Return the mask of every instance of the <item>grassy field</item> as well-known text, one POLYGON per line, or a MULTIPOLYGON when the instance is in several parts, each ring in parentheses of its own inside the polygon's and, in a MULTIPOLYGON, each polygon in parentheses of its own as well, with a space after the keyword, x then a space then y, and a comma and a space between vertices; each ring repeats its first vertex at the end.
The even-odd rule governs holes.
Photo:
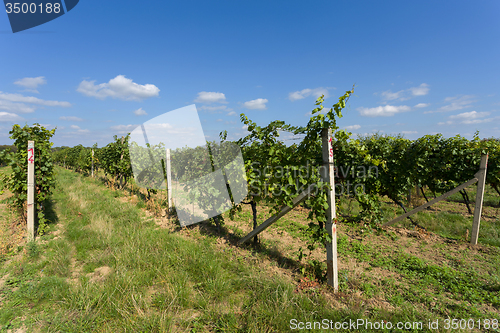
MULTIPOLYGON (((430 331, 427 323, 438 321, 439 332, 445 332, 446 319, 474 319, 475 329, 470 331, 500 332, 495 324, 500 318, 500 228, 498 198, 488 190, 478 245, 473 247, 465 240, 473 220, 458 195, 416 215, 416 221, 428 230, 414 230, 412 223, 404 222, 384 230, 359 223, 339 223, 338 230, 339 293, 333 293, 315 273, 315 267, 324 265, 324 249, 316 249, 303 259, 299 257, 300 249, 306 249, 307 240, 301 231, 307 224, 307 209, 299 206, 264 232, 257 246, 236 246, 237 240, 252 228, 250 207, 245 206, 232 222, 227 215, 221 233, 208 222, 182 229, 161 209, 164 199, 160 193, 147 202, 144 194, 132 187, 120 191, 106 188, 99 179, 91 179, 58 167, 57 186, 49 207, 50 231, 32 243, 13 242, 0 256, 0 332, 288 332, 300 322, 347 323, 361 319, 378 324, 423 323, 423 330, 416 327, 403 331, 430 331)), ((0 209, 4 239, 12 239, 23 232, 4 204, 0 209)), ((343 199, 339 212, 344 215, 357 214, 357 204, 343 199)), ((382 198, 384 215, 389 218, 399 215, 401 210, 382 198)), ((364 327, 345 327, 334 331, 371 332, 375 330, 364 327)), ((266 207, 258 207, 260 223, 269 216, 266 207)), ((469 197, 475 196, 471 186, 469 197)))

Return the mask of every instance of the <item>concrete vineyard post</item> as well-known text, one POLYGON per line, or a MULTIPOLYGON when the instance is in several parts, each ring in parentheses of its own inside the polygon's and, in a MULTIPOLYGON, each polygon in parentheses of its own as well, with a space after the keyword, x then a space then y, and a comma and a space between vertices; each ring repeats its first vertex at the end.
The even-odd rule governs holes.
POLYGON ((476 176, 478 180, 476 197, 474 213, 474 217, 471 235, 471 244, 476 245, 478 240, 478 236, 482 211, 482 208, 484 196, 484 191, 486 176, 487 163, 488 159, 488 154, 482 155, 480 165, 480 169, 476 176))
POLYGON ((94 177, 94 150, 92 149, 91 153, 92 159, 91 172, 91 176, 94 177))
POLYGON ((34 163, 35 156, 34 145, 34 141, 28 141, 28 152, 27 157, 28 167, 27 190, 27 223, 28 241, 34 241, 34 224, 35 202, 34 198, 35 192, 35 186, 34 163))
POLYGON ((171 171, 171 164, 170 153, 170 149, 166 148, 166 165, 167 181, 167 185, 168 209, 172 209, 173 206, 172 201, 172 190, 171 171))
POLYGON ((322 150, 323 164, 321 168, 321 176, 323 181, 329 184, 331 189, 327 191, 328 208, 326 214, 326 221, 325 226, 327 233, 331 236, 332 241, 326 243, 327 261, 327 275, 328 285, 332 286, 337 293, 338 289, 338 278, 337 255, 337 243, 336 220, 335 192, 333 154, 332 139, 332 133, 331 129, 324 128, 322 131, 322 150))

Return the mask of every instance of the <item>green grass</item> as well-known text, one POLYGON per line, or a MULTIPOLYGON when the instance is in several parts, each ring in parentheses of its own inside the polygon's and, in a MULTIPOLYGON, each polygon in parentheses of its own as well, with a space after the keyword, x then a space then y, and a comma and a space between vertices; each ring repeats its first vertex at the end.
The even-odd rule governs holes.
MULTIPOLYGON (((451 249, 447 244, 408 240, 393 232, 387 233, 357 225, 342 225, 343 231, 338 238, 339 261, 353 260, 364 266, 357 270, 343 268, 339 270, 339 284, 345 308, 334 307, 331 291, 325 287, 295 292, 296 287, 286 276, 269 274, 261 265, 281 267, 279 241, 263 241, 258 248, 217 247, 218 236, 191 227, 192 236, 159 228, 138 207, 142 201, 130 205, 120 200, 124 193, 105 188, 98 179, 85 178, 73 172, 58 168, 57 187, 52 198, 55 222, 50 225, 50 231, 60 230, 59 239, 49 234, 24 247, 25 254, 0 265, 0 279, 5 278, 5 283, 0 289, 0 332, 25 326, 27 331, 62 332, 289 332, 291 318, 306 322, 327 319, 340 322, 364 318, 373 321, 423 321, 448 318, 499 318, 500 252, 496 247, 484 246, 484 252, 451 249), (385 300, 392 308, 367 306, 366 300, 385 300), (109 266, 109 275, 100 276, 95 272, 109 266), (439 251, 439 262, 430 257, 434 251, 439 251), (413 247, 421 252, 417 255, 405 251, 413 247), (423 258, 422 253, 429 253, 429 259, 423 258)), ((458 238, 471 221, 458 214, 425 212, 417 216, 418 221, 437 232, 458 238)), ((308 221, 299 214, 281 219, 269 229, 282 234, 286 233, 299 243, 307 241, 301 233, 308 221)), ((492 242, 498 239, 497 226, 483 223, 479 241, 490 238, 492 242)), ((252 215, 244 211, 238 214, 238 220, 251 221, 252 215)), ((384 210, 388 217, 399 209, 386 204, 384 210)), ((265 218, 266 208, 259 207, 259 223, 265 218)), ((240 237, 243 233, 236 227, 231 227, 240 237)), ((353 202, 350 209, 354 213, 357 208, 353 202)))
MULTIPOLYGON (((236 260, 232 254, 218 251, 213 246, 213 238, 206 237, 193 242, 166 230, 156 230, 152 221, 146 219, 135 206, 122 203, 114 198, 113 192, 99 185, 96 181, 82 180, 81 176, 66 170, 58 169, 58 183, 53 199, 60 226, 51 225, 52 230, 61 227, 64 231, 59 239, 29 244, 27 255, 1 268, 0 276, 10 273, 1 292, 0 325, 4 330, 24 325, 30 332, 36 328, 44 332, 113 332, 228 331, 264 332, 269 331, 288 331, 290 318, 299 318, 303 321, 316 321, 325 318, 335 320, 356 319, 364 314, 354 310, 333 310, 324 296, 295 293, 293 284, 282 279, 264 274, 247 260, 236 260), (101 281, 91 282, 93 269, 104 266, 111 267, 111 273, 101 281), (70 279, 75 273, 78 279, 74 282, 70 279)), ((408 312, 393 313, 394 317, 407 318, 408 312)), ((424 319, 415 314, 410 319, 424 319)))

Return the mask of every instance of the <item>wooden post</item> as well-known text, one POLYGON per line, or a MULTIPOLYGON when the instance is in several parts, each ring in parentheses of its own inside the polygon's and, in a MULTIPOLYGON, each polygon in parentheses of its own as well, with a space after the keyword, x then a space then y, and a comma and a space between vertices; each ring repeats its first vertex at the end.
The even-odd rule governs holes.
POLYGON ((327 275, 328 285, 332 286, 337 293, 338 289, 338 278, 337 255, 337 244, 336 221, 335 193, 334 172, 333 158, 332 137, 331 129, 324 128, 322 131, 322 147, 323 165, 321 168, 321 174, 322 180, 330 185, 331 190, 327 191, 328 208, 326 214, 326 221, 325 226, 326 230, 332 239, 332 243, 326 243, 327 261, 327 275))
POLYGON ((166 148, 166 163, 167 183, 167 187, 168 207, 170 210, 173 206, 172 201, 172 190, 171 171, 171 166, 170 149, 166 148))
POLYGON ((478 239, 479 229, 482 210, 482 206, 484 197, 484 189, 485 185, 487 164, 488 158, 488 154, 481 156, 480 169, 476 176, 478 180, 477 189, 476 199, 474 213, 474 217, 471 236, 471 244, 476 246, 478 239))
POLYGON ((94 177, 94 150, 92 149, 91 153, 92 157, 92 161, 91 172, 91 176, 94 177))
POLYGON ((34 241, 34 224, 35 202, 34 198, 35 190, 34 164, 35 153, 34 150, 34 141, 28 141, 28 161, 27 194, 27 223, 28 241, 34 241))

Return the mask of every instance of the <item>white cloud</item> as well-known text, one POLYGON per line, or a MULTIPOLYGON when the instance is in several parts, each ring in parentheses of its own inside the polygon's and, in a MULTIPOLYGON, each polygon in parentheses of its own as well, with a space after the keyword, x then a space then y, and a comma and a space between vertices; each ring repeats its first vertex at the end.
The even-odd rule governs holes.
POLYGON ((62 120, 71 121, 79 121, 79 122, 83 121, 83 119, 78 117, 72 116, 62 116, 58 119, 62 120))
POLYGON ((108 97, 116 98, 124 100, 136 100, 138 101, 146 98, 150 98, 159 95, 159 88, 152 84, 141 85, 133 82, 132 80, 127 78, 123 75, 119 75, 112 79, 107 83, 102 83, 95 86, 94 81, 89 81, 83 80, 78 86, 77 91, 87 96, 94 97, 100 99, 104 99, 108 97))
POLYGON ((75 125, 71 125, 70 128, 73 129, 77 130, 78 133, 87 133, 90 131, 87 129, 81 129, 79 126, 75 125))
POLYGON ((145 111, 141 108, 140 108, 136 110, 135 109, 134 114, 137 116, 143 115, 147 115, 146 111, 145 111))
POLYGON ((25 103, 46 106, 72 107, 69 102, 65 102, 45 100, 30 96, 24 96, 20 94, 12 94, 0 92, 0 100, 2 100, 17 103, 25 103))
POLYGON ((228 103, 224 100, 226 100, 226 98, 224 94, 219 92, 209 92, 203 91, 198 93, 198 97, 194 100, 194 102, 201 103, 228 103))
POLYGON ((467 112, 461 113, 457 115, 453 115, 449 116, 450 119, 454 119, 467 120, 480 118, 488 116, 491 113, 487 112, 482 112, 470 111, 472 112, 467 112))
POLYGON ((347 126, 343 129, 350 130, 356 130, 362 127, 359 125, 349 125, 351 126, 347 126))
POLYGON ((487 123, 493 121, 494 118, 489 118, 487 119, 480 119, 466 120, 462 121, 462 124, 472 124, 487 123))
POLYGON ((372 117, 385 116, 393 116, 397 113, 405 112, 410 110, 410 106, 396 106, 387 105, 383 106, 379 106, 374 108, 365 108, 361 107, 357 109, 363 117, 364 116, 372 117))
POLYGON ((450 120, 443 122, 439 122, 438 125, 449 125, 457 123, 462 124, 475 124, 491 122, 495 120, 495 118, 484 118, 491 114, 488 112, 480 112, 473 111, 469 112, 466 112, 455 115, 452 115, 448 117, 450 120))
POLYGON ((269 101, 266 99, 259 98, 254 100, 248 101, 243 104, 244 107, 248 109, 252 109, 265 110, 266 108, 265 102, 266 103, 269 101))
POLYGON ((247 130, 248 129, 248 125, 243 125, 242 128, 243 130, 247 130))
POLYGON ((222 113, 222 110, 226 111, 229 110, 226 105, 212 106, 208 106, 204 105, 196 109, 202 110, 206 110, 210 113, 222 113))
POLYGON ((330 87, 323 88, 325 87, 317 87, 319 88, 311 89, 304 89, 300 91, 297 91, 289 93, 289 97, 288 97, 292 102, 298 100, 303 99, 311 95, 317 99, 318 98, 323 94, 325 99, 329 97, 329 93, 328 90, 331 89, 335 89, 330 87))
POLYGON ((15 81, 14 84, 19 85, 25 87, 27 91, 28 90, 33 92, 38 93, 37 89, 39 85, 47 84, 46 83, 46 79, 42 76, 38 76, 40 77, 34 77, 32 78, 28 77, 15 81))
POLYGON ((401 91, 393 93, 394 92, 388 91, 382 92, 381 94, 385 100, 395 100, 401 98, 402 93, 403 95, 404 90, 401 90, 401 91))
POLYGON ((453 119, 457 119, 462 124, 475 124, 488 122, 493 120, 493 118, 483 119, 477 119, 479 118, 483 118, 491 114, 488 112, 482 112, 470 111, 472 112, 467 112, 456 115, 453 115, 448 118, 453 119))
POLYGON ((422 108, 427 107, 431 104, 429 103, 419 103, 413 107, 418 108, 422 108))
POLYGON ((35 107, 26 105, 27 104, 19 103, 15 103, 7 101, 0 100, 0 110, 11 111, 9 112, 20 113, 31 113, 35 111, 36 109, 35 107))
POLYGON ((474 97, 471 95, 465 95, 463 96, 448 97, 443 101, 447 102, 451 102, 451 103, 440 108, 439 110, 444 111, 453 111, 462 109, 473 106, 471 104, 476 101, 471 99, 474 97))
POLYGON ((69 107, 72 105, 68 102, 65 102, 45 100, 30 96, 26 96, 19 94, 13 94, 0 92, 0 110, 4 110, 8 112, 15 113, 31 113, 35 111, 38 106, 47 106, 69 107))
POLYGON ((410 90, 412 95, 415 96, 423 96, 428 94, 429 90, 428 85, 424 83, 423 83, 418 87, 414 87, 407 89, 410 90))
POLYGON ((236 115, 236 112, 232 111, 230 112, 226 115, 231 116, 236 115))
POLYGON ((4 112, 0 112, 0 122, 6 122, 17 121, 21 121, 25 119, 21 117, 16 114, 12 113, 4 112))
POLYGON ((423 83, 421 85, 417 87, 413 87, 405 90, 401 90, 397 92, 391 92, 390 90, 382 92, 381 94, 385 101, 393 100, 400 100, 402 101, 410 99, 417 96, 422 96, 427 95, 429 91, 429 87, 427 84, 423 83))
POLYGON ((220 119, 215 120, 218 122, 222 122, 224 120, 220 119))
POLYGON ((400 133, 405 134, 415 134, 419 132, 415 131, 403 131, 400 133))

